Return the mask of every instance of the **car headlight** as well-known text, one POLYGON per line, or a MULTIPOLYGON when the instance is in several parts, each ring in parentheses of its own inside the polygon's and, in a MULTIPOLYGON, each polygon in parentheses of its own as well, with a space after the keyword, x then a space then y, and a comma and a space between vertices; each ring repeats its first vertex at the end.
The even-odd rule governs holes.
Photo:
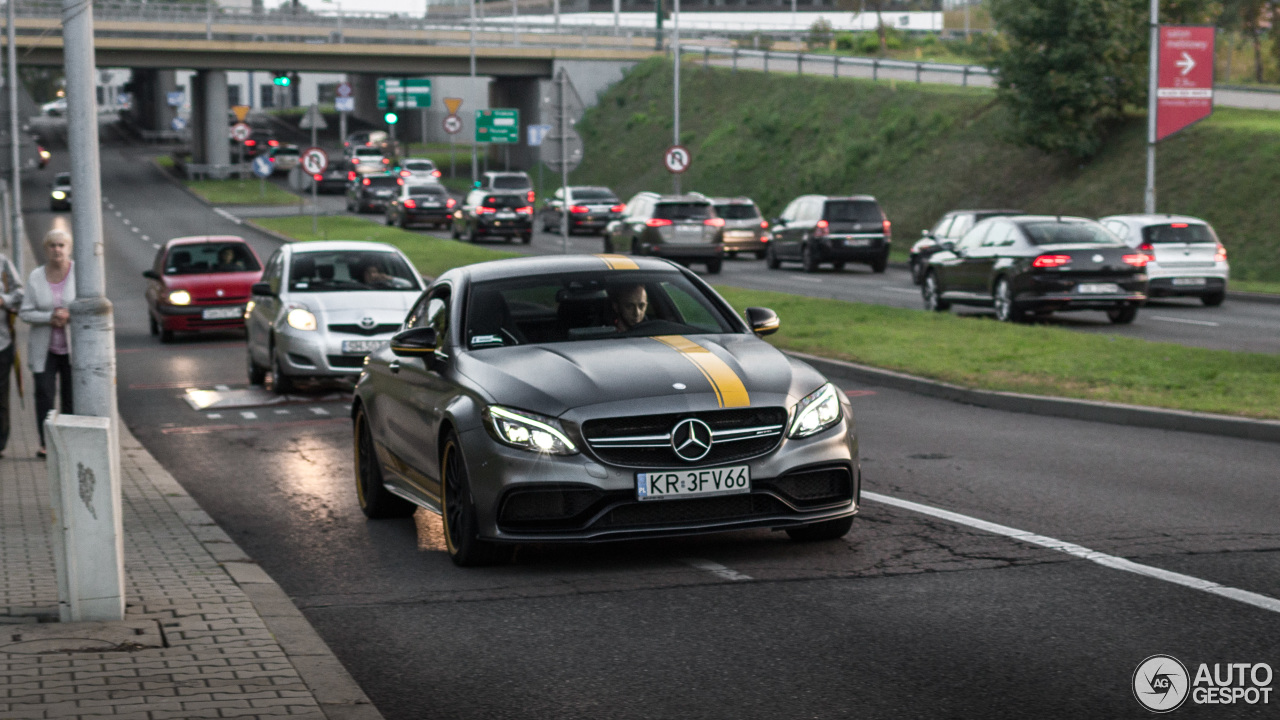
POLYGON ((557 427, 557 422, 551 418, 492 405, 485 408, 482 414, 486 423, 486 427, 494 438, 510 446, 534 452, 555 455, 568 455, 577 454, 578 450, 571 440, 557 427))
POLYGON ((52 198, 58 200, 62 200, 66 198, 66 193, 60 190, 56 190, 51 193, 52 198))
POLYGON ((247 320, 255 307, 256 307, 256 302, 250 299, 245 306, 244 314, 244 318, 247 320))
POLYGON ((184 306, 189 305, 191 301, 191 297, 188 291, 182 289, 171 291, 168 295, 168 302, 173 305, 184 306))
POLYGON ((836 424, 841 419, 841 407, 837 389, 831 383, 827 383, 803 399, 795 406, 793 417, 787 435, 792 438, 803 438, 820 432, 836 424))
POLYGON ((314 314, 304 307, 295 306, 288 310, 286 317, 286 321, 289 326, 295 329, 307 331, 313 331, 317 329, 317 321, 314 314))

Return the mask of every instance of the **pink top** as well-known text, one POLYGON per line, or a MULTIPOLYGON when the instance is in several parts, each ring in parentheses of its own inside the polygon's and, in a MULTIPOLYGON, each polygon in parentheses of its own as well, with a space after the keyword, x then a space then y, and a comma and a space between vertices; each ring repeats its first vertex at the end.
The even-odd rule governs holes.
MULTIPOLYGON (((50 354, 65 355, 69 352, 65 327, 53 327, 49 347, 50 354)), ((63 299, 65 286, 70 273, 66 274, 61 282, 49 283, 52 292, 54 308, 63 307, 63 299)))

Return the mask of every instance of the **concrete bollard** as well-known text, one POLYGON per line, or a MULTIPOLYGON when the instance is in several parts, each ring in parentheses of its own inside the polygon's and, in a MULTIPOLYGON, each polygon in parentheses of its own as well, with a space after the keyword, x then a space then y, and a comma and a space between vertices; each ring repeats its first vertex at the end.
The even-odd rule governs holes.
POLYGON ((53 543, 58 587, 60 619, 64 622, 123 620, 125 607, 122 511, 118 447, 113 438, 109 418, 51 413, 45 421, 53 528, 53 543))

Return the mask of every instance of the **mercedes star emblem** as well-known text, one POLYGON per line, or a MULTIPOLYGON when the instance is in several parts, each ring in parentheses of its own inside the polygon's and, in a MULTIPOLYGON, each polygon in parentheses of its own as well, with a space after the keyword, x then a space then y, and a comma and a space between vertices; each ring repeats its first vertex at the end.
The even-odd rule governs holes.
POLYGON ((708 425, 700 420, 692 418, 678 422, 671 432, 671 444, 675 454, 686 461, 693 462, 701 459, 709 453, 712 443, 712 432, 708 425))

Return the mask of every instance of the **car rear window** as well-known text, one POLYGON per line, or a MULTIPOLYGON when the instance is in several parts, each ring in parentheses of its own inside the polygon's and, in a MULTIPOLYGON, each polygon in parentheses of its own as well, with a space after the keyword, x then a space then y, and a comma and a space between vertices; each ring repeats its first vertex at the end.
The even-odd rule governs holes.
POLYGON ((290 155, 294 156, 298 156, 301 152, 296 148, 289 148, 281 147, 276 150, 275 153, 276 156, 290 155))
POLYGON ((1117 238, 1099 224, 1091 222, 1079 222, 1032 221, 1018 224, 1033 245, 1080 244, 1094 243, 1103 244, 1117 244, 1117 238))
POLYGON ((1142 231, 1144 242, 1155 244, 1168 243, 1213 243, 1217 241, 1208 226, 1202 224, 1180 223, 1171 223, 1169 224, 1144 227, 1142 231))
POLYGON ((442 187, 437 187, 429 186, 427 187, 414 187, 410 188, 410 196, 416 199, 427 199, 436 200, 447 195, 447 191, 442 187))
POLYGON ((516 175, 508 176, 497 176, 493 178, 492 187, 496 189, 525 189, 531 187, 531 183, 528 178, 516 175))
POLYGON ((170 249, 165 261, 164 275, 185 275, 257 271, 261 269, 257 260, 245 244, 240 242, 225 242, 178 245, 170 249))
POLYGON ((378 188, 393 187, 397 185, 398 178, 393 176, 379 175, 374 176, 368 176, 364 179, 369 186, 378 188))
POLYGON ((415 291, 421 289, 412 271, 401 256, 393 252, 377 251, 353 251, 322 251, 295 253, 291 261, 289 275, 289 286, 291 290, 316 292, 325 291, 379 291, 392 290, 415 291))
POLYGON ((586 201, 596 201, 615 202, 617 199, 613 193, 607 190, 599 189, 575 189, 572 193, 573 200, 581 202, 586 201))
POLYGON ((825 205, 823 219, 832 222, 874 223, 883 221, 883 215, 877 203, 873 201, 853 200, 842 200, 840 201, 827 201, 825 205))
POLYGON ((514 195, 490 195, 485 197, 484 201, 484 205, 488 207, 498 207, 507 208, 524 207, 529 204, 524 196, 514 195))
POLYGON ((405 161, 402 165, 404 168, 412 171, 430 171, 435 169, 434 164, 428 160, 411 160, 409 161, 405 161))
POLYGON ((715 205, 716 215, 722 218, 731 220, 748 219, 753 219, 761 217, 755 205, 740 203, 731 204, 715 205))
POLYGON ((382 158, 382 152, 377 148, 356 148, 354 155, 360 158, 382 158))
POLYGON ((688 202, 684 203, 676 202, 664 202, 655 204, 653 218, 675 220, 703 219, 712 217, 712 206, 707 203, 688 202))

